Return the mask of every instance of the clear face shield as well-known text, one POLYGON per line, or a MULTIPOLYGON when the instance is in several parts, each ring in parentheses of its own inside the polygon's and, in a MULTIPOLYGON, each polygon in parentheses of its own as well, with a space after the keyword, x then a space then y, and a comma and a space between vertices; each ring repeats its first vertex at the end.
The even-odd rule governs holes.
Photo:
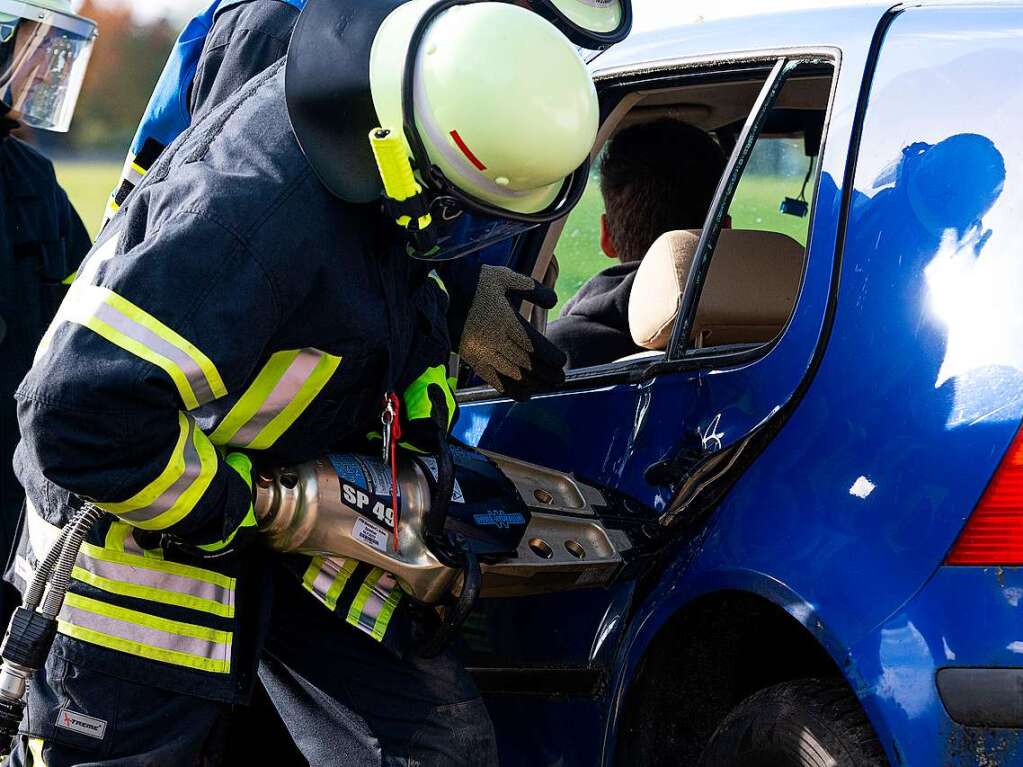
POLYGON ((0 0, 0 108, 9 117, 33 128, 65 133, 69 128, 97 32, 95 23, 88 19, 13 0, 0 0))

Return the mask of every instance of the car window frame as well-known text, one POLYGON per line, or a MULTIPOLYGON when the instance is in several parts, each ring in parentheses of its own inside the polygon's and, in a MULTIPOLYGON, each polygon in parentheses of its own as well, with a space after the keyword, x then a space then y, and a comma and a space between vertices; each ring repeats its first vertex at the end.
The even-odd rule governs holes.
MULTIPOLYGON (((662 355, 653 358, 619 361, 567 371, 565 383, 536 394, 542 396, 601 386, 642 383, 659 376, 676 372, 747 364, 768 354, 786 333, 795 311, 795 304, 781 332, 771 341, 745 349, 688 348, 681 327, 686 324, 691 330, 706 275, 723 222, 762 129, 785 83, 798 70, 816 65, 828 68, 831 78, 820 156, 824 155, 829 136, 841 62, 841 51, 831 47, 803 47, 753 51, 720 56, 646 62, 597 72, 593 77, 600 96, 613 91, 630 92, 680 86, 692 80, 734 79, 748 74, 766 77, 727 163, 706 219, 695 258, 697 266, 689 275, 669 346, 662 355)), ((508 399, 488 385, 459 390, 456 396, 461 404, 508 399)), ((809 214, 806 254, 810 252, 818 196, 816 192, 821 176, 819 168, 813 181, 813 200, 809 214)), ((796 303, 801 293, 806 272, 805 258, 796 303)), ((613 108, 603 116, 602 122, 608 118, 613 108)), ((538 238, 544 243, 546 235, 538 238)))

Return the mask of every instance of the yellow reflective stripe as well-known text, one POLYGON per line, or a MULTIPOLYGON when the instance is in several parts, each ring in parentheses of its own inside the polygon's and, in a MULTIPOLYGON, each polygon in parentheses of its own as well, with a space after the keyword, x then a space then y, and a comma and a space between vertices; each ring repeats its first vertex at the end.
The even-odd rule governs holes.
POLYGON ((230 660, 206 659, 179 651, 156 647, 75 625, 58 619, 58 632, 78 640, 144 658, 213 673, 230 673, 230 660))
POLYGON ((341 357, 325 354, 321 359, 298 394, 246 447, 255 450, 268 449, 296 421, 324 387, 337 369, 341 362, 341 357))
POLYGON ((303 587, 331 610, 335 609, 340 595, 350 579, 358 564, 355 560, 340 560, 344 563, 339 566, 337 559, 328 559, 318 556, 312 558, 303 576, 303 587))
POLYGON ((134 540, 133 533, 134 527, 127 523, 115 520, 110 523, 104 542, 104 548, 119 552, 128 552, 162 560, 164 559, 162 548, 144 549, 134 540))
POLYGON ((375 622, 372 635, 377 641, 382 641, 394 612, 401 598, 402 594, 399 588, 395 587, 388 595, 375 622))
POLYGON ((227 391, 219 372, 211 360, 189 341, 137 306, 109 290, 106 302, 125 315, 186 354, 199 366, 215 398, 226 396, 227 391))
POLYGON ((229 644, 232 640, 232 632, 160 617, 129 609, 71 592, 66 595, 65 605, 100 615, 103 615, 172 634, 224 644, 229 644))
POLYGON ((193 433, 195 447, 198 453, 201 466, 200 475, 178 499, 172 507, 154 519, 144 522, 132 522, 142 529, 161 530, 167 529, 180 521, 191 512, 207 490, 218 468, 218 456, 215 448, 202 431, 196 428, 193 433))
POLYGON ((173 381, 186 410, 192 410, 215 399, 225 396, 227 392, 219 373, 212 361, 192 344, 170 328, 129 301, 119 296, 109 289, 93 285, 80 285, 61 306, 60 318, 85 326, 107 340, 134 355, 162 369, 173 381))
POLYGON ((28 738, 28 748, 31 759, 29 767, 47 767, 42 750, 45 742, 39 738, 28 738))
MULTIPOLYGON (((247 528, 255 528, 257 523, 251 502, 247 512, 237 527, 223 540, 208 544, 197 546, 202 550, 210 553, 214 553, 226 548, 233 542, 240 530, 247 528)), ((252 486, 252 476, 253 466, 252 461, 245 453, 233 452, 225 456, 225 464, 238 473, 251 492, 252 486)))
POLYGON ((202 626, 166 619, 105 603, 69 592, 58 620, 58 630, 65 635, 87 642, 141 657, 215 673, 229 673, 232 633, 202 626), (108 630, 102 630, 97 626, 104 626, 108 630))
POLYGON ((247 390, 211 435, 211 439, 218 445, 226 444, 252 450, 264 450, 272 446, 293 425, 328 382, 341 363, 342 358, 314 349, 304 349, 295 351, 278 352, 273 355, 247 390))
POLYGON ((252 383, 214 431, 208 436, 215 445, 225 445, 258 411, 298 355, 300 350, 273 353, 266 364, 260 371, 252 383))
POLYGON ((390 621, 402 595, 394 576, 375 567, 367 576, 350 608, 346 621, 378 641, 383 639, 390 621))
POLYGON ((138 555, 113 551, 88 543, 83 543, 82 550, 87 555, 99 560, 176 575, 216 585, 226 589, 235 589, 236 579, 207 569, 138 555))
POLYGON ((255 527, 257 524, 251 504, 249 509, 239 526, 228 535, 224 540, 215 542, 210 544, 199 545, 197 548, 209 553, 214 553, 227 547, 233 542, 239 531, 243 529, 255 527))
POLYGON ((72 571, 72 577, 89 585, 106 592, 171 605, 178 606, 227 618, 232 618, 235 612, 233 603, 226 604, 192 595, 116 580, 105 578, 76 565, 72 571))
POLYGON ((167 465, 158 477, 134 496, 123 502, 96 502, 98 507, 120 517, 134 526, 148 530, 164 530, 179 522, 194 508, 210 485, 218 467, 217 451, 204 433, 197 428, 192 418, 179 412, 179 435, 167 465))
POLYGON ((73 283, 77 276, 78 272, 76 270, 63 279, 61 285, 69 286, 73 283))
MULTIPOLYGON (((124 565, 137 570, 168 574, 191 580, 209 584, 233 592, 236 586, 236 579, 225 574, 199 567, 131 553, 114 550, 83 541, 80 553, 100 561, 124 565)), ((60 529, 43 519, 29 500, 26 504, 26 512, 25 516, 32 550, 38 559, 45 557, 45 553, 60 534, 60 529)), ((113 526, 118 526, 123 529, 129 526, 114 521, 113 526)))
POLYGON ((179 434, 167 465, 157 478, 129 499, 123 502, 97 503, 100 508, 113 514, 122 514, 149 506, 163 496, 179 480, 186 470, 185 446, 194 424, 185 413, 178 412, 179 434))

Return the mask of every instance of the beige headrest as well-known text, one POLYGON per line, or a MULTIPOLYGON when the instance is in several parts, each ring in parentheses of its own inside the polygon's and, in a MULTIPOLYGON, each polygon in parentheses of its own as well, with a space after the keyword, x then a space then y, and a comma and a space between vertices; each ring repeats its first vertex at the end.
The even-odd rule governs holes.
MULTIPOLYGON (((701 297, 693 329, 693 339, 697 346, 703 346, 766 342, 774 338, 785 326, 800 286, 804 248, 787 235, 770 232, 728 229, 721 232, 701 297)), ((662 235, 651 247, 638 270, 630 298, 629 323, 634 342, 641 347, 653 350, 665 350, 680 309, 682 294, 699 241, 699 231, 673 231, 662 235)))

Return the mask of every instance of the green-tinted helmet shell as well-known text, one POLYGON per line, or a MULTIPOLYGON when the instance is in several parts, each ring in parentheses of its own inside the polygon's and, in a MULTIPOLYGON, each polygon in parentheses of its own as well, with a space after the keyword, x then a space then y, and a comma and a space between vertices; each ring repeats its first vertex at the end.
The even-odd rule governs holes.
MULTIPOLYGON (((599 115, 596 95, 588 70, 571 43, 550 24, 530 11, 501 2, 476 2, 443 9, 427 26, 417 47, 412 87, 416 132, 433 170, 468 197, 513 214, 535 214, 556 205, 567 179, 586 162, 595 140, 599 115)), ((405 69, 413 33, 438 0, 347 0, 310 0, 301 16, 289 50, 286 85, 291 123, 307 157, 324 184, 345 201, 366 202, 379 198, 381 185, 366 136, 378 125, 400 134, 410 121, 402 110, 405 69)), ((418 168, 420 179, 428 185, 430 179, 418 168)))
MULTIPOLYGON (((566 178, 585 161, 595 140, 599 116, 596 95, 588 70, 572 45, 555 28, 524 8, 493 2, 484 2, 452 7, 431 23, 419 49, 413 91, 417 129, 432 162, 455 186, 495 206, 521 213, 536 213, 554 202, 566 178)), ((372 97, 382 126, 401 125, 404 121, 400 96, 402 69, 393 52, 407 49, 413 29, 433 0, 414 0, 396 9, 385 20, 372 47, 370 64, 372 97)))

